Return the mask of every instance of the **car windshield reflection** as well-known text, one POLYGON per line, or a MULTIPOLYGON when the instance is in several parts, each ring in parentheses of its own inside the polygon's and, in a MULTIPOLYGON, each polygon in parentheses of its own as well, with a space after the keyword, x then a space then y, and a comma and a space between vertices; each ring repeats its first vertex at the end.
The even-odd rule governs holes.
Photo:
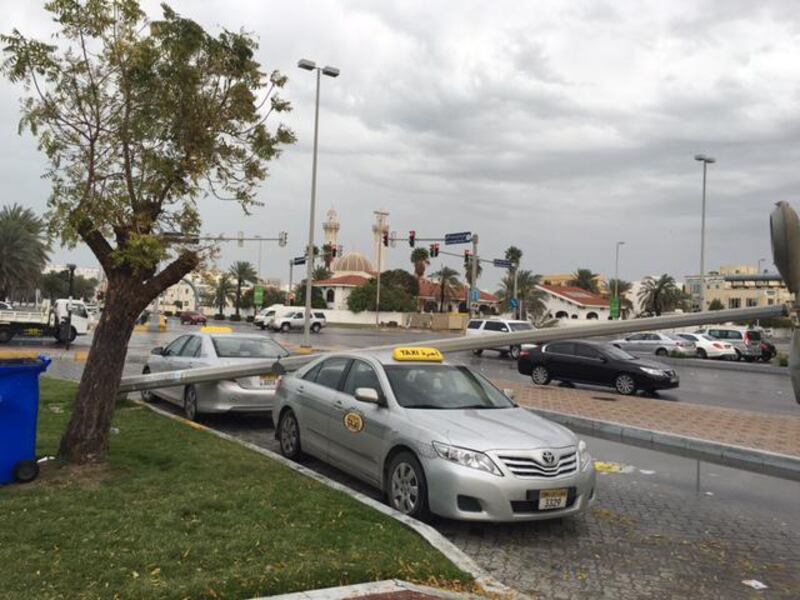
POLYGON ((510 408, 516 406, 511 400, 479 374, 472 372, 467 367, 447 365, 415 365, 393 365, 385 367, 385 371, 396 399, 400 406, 411 409, 442 409, 446 410, 467 409, 495 409, 510 408))
POLYGON ((603 350, 608 357, 617 360, 636 360, 638 358, 614 346, 608 345, 603 348, 603 350))
POLYGON ((237 336, 233 337, 213 336, 212 340, 217 356, 221 358, 271 358, 287 356, 288 352, 282 347, 268 339, 257 337, 245 337, 237 336))

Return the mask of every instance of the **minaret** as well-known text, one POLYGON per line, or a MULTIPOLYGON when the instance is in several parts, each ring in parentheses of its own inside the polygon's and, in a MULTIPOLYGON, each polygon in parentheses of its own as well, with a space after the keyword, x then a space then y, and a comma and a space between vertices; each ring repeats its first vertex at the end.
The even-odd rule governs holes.
POLYGON ((340 223, 336 212, 332 207, 327 213, 327 217, 323 224, 325 243, 334 246, 338 246, 338 234, 340 227, 340 223))
POLYGON ((375 265, 378 271, 382 273, 385 269, 386 257, 388 249, 383 247, 383 234, 389 232, 389 227, 386 222, 386 218, 390 213, 383 211, 374 211, 376 218, 376 222, 372 227, 374 239, 374 247, 375 265))

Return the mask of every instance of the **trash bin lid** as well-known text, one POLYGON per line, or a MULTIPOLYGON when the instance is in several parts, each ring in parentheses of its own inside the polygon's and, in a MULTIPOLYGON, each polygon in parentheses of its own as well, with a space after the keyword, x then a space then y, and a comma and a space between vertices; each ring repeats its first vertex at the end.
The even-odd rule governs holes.
POLYGON ((16 356, 11 353, 0 353, 0 373, 11 373, 22 370, 29 370, 34 369, 38 372, 46 371, 52 361, 49 357, 42 355, 35 356, 33 355, 20 353, 16 356))

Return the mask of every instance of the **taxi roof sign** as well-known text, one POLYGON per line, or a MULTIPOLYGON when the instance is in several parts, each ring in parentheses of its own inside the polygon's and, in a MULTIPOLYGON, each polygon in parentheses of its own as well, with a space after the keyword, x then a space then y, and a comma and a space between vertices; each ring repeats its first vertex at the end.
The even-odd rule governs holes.
POLYGON ((432 362, 442 362, 444 358, 443 354, 437 349, 433 348, 413 347, 408 347, 404 348, 396 348, 393 352, 393 359, 397 361, 432 362))
POLYGON ((233 329, 231 327, 223 326, 206 326, 201 328, 201 333, 218 333, 220 334, 233 333, 233 329))

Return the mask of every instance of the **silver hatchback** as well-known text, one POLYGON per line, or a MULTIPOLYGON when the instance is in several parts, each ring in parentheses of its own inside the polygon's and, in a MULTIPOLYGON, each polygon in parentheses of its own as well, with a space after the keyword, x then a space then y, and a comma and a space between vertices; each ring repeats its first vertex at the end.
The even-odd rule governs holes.
POLYGON ((306 453, 335 466, 384 491, 392 507, 416 518, 426 518, 430 513, 461 520, 492 521, 538 520, 580 514, 596 499, 596 473, 585 443, 569 430, 521 408, 483 376, 465 366, 448 363, 436 349, 404 348, 392 351, 328 354, 280 381, 273 416, 282 454, 295 460, 306 453))

